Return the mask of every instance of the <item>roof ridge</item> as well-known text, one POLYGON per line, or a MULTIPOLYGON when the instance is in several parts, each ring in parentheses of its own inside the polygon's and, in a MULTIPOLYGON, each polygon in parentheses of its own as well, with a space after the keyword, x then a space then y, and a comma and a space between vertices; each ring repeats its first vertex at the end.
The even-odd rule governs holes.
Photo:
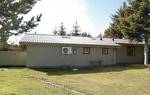
MULTIPOLYGON (((42 35, 51 36, 64 37, 66 36, 66 37, 72 37, 85 38, 91 38, 92 39, 93 38, 98 39, 100 37, 88 37, 76 36, 67 36, 68 35, 63 36, 59 35, 47 34, 27 34, 29 33, 25 34, 24 36, 29 35, 42 35)), ((104 39, 108 39, 121 40, 129 40, 127 39, 114 38, 101 38, 104 39)))
POLYGON ((51 36, 55 36, 57 35, 47 34, 24 34, 27 35, 46 35, 51 36))
POLYGON ((71 36, 63 35, 65 36, 59 35, 47 34, 24 34, 27 35, 41 35, 52 36, 63 37, 67 36, 65 37, 76 37, 89 38, 94 38, 92 37, 88 37, 76 36, 71 36))

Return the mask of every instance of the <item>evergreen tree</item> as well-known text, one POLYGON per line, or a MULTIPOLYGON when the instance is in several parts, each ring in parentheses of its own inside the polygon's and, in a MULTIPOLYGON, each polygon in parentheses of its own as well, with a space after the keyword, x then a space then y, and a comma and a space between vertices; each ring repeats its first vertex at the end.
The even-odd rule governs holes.
POLYGON ((65 28, 63 22, 62 22, 60 26, 60 31, 59 29, 58 35, 65 36, 66 34, 65 28))
POLYGON ((112 15, 112 19, 111 17, 112 21, 112 22, 109 27, 109 28, 104 31, 104 37, 113 38, 123 38, 124 36, 122 32, 121 31, 121 25, 122 17, 123 19, 126 15, 127 14, 125 9, 126 9, 127 6, 125 2, 124 2, 122 7, 121 8, 117 10, 116 14, 112 15))
POLYGON ((145 55, 144 63, 145 65, 150 66, 150 65, 148 65, 148 50, 149 52, 148 45, 148 40, 150 36, 150 1, 148 0, 131 0, 133 1, 129 1, 129 4, 127 8, 126 9, 126 13, 127 11, 128 15, 125 15, 127 16, 123 18, 121 26, 122 28, 122 30, 121 30, 125 37, 131 40, 131 41, 133 40, 142 41, 140 40, 144 39, 145 44, 144 48, 145 47, 144 51, 145 55))
POLYGON ((143 40, 145 43, 144 48, 145 46, 144 51, 144 64, 147 66, 150 66, 150 65, 148 65, 148 50, 149 52, 148 45, 148 41, 150 37, 150 0, 129 0, 127 5, 121 9, 120 10, 122 11, 118 11, 115 16, 112 24, 115 26, 110 25, 112 26, 111 27, 109 31, 111 32, 111 34, 116 33, 113 31, 111 31, 111 29, 115 29, 119 31, 119 33, 121 33, 122 34, 124 38, 128 38, 130 41, 137 40, 135 41, 139 41, 143 40))
POLYGON ((88 33, 87 37, 92 37, 90 33, 88 33))
POLYGON ((42 15, 41 14, 35 17, 33 17, 28 21, 24 21, 23 15, 27 14, 30 11, 37 1, 38 0, 1 0, 0 3, 0 47, 2 50, 7 49, 7 41, 9 37, 13 35, 17 35, 21 33, 28 32, 32 31, 30 30, 32 29, 38 25, 38 21, 39 22, 42 15))
POLYGON ((85 32, 84 32, 80 35, 83 37, 87 37, 88 34, 85 32))
POLYGON ((98 35, 98 38, 102 38, 103 37, 101 33, 98 35))
POLYGON ((84 32, 80 34, 82 35, 80 36, 85 37, 92 37, 91 34, 84 32))
POLYGON ((79 36, 82 35, 78 32, 80 32, 78 22, 77 24, 77 20, 73 26, 73 31, 72 36, 79 36))

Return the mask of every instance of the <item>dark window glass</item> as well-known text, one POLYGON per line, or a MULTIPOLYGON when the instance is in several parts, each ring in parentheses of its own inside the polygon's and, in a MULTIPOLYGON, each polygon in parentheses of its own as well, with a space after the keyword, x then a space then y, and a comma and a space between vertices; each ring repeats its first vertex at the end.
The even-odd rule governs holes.
POLYGON ((127 49, 127 56, 135 56, 135 47, 133 46, 128 46, 127 49))

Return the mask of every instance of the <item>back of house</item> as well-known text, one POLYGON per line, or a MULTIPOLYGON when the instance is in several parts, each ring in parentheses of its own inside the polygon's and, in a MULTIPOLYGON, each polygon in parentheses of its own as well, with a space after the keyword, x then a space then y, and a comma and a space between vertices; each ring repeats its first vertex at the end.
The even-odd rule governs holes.
POLYGON ((69 66, 74 66, 81 67, 94 66, 109 65, 113 65, 119 63, 143 63, 144 56, 143 55, 143 43, 141 42, 134 42, 130 43, 128 40, 124 39, 101 38, 82 37, 66 36, 58 36, 42 34, 27 34, 20 40, 20 44, 22 45, 26 45, 27 47, 27 51, 26 66, 29 67, 36 67, 45 68, 50 67, 69 66))

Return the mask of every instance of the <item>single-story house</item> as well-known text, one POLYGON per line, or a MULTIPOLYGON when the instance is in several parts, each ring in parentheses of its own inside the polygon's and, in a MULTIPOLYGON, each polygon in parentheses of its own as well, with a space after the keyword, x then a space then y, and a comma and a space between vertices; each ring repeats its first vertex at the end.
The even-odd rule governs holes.
POLYGON ((103 38, 82 37, 66 36, 58 36, 43 34, 26 34, 20 41, 21 46, 22 45, 26 45, 27 47, 27 51, 26 66, 29 67, 49 67, 68 66, 80 66, 78 67, 92 66, 107 65, 111 65, 119 63, 143 63, 144 58, 144 54, 143 43, 141 42, 132 42, 132 43, 125 39, 121 39, 103 38))

